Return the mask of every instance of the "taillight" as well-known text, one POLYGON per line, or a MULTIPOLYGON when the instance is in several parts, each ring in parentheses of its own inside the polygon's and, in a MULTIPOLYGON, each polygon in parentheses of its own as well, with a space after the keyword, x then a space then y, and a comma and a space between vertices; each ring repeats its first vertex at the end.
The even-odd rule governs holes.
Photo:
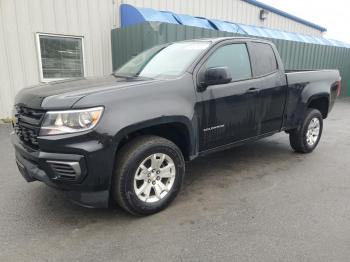
POLYGON ((341 92, 341 81, 337 81, 336 83, 337 87, 337 96, 339 96, 341 92))

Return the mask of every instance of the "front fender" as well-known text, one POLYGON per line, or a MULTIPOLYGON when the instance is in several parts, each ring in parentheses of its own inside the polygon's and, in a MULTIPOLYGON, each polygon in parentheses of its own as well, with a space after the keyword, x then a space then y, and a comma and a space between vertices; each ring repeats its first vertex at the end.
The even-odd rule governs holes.
POLYGON ((135 86, 125 86, 121 88, 111 88, 94 93, 88 95, 77 102, 73 107, 82 108, 103 105, 105 109, 102 117, 97 127, 98 133, 107 135, 112 142, 116 150, 121 139, 131 132, 147 127, 159 124, 172 123, 181 123, 187 128, 191 143, 191 148, 195 148, 196 143, 194 139, 195 118, 194 107, 196 100, 196 96, 191 74, 186 73, 180 78, 169 80, 161 80, 153 82, 148 82, 135 86))
POLYGON ((181 124, 186 127, 186 131, 187 131, 190 150, 190 155, 194 155, 196 151, 196 147, 197 143, 195 138, 195 134, 194 130, 195 130, 193 121, 186 117, 182 116, 175 115, 173 116, 164 116, 147 120, 140 122, 132 124, 121 129, 114 137, 114 143, 117 147, 120 143, 127 135, 142 129, 153 127, 158 125, 167 124, 181 124))

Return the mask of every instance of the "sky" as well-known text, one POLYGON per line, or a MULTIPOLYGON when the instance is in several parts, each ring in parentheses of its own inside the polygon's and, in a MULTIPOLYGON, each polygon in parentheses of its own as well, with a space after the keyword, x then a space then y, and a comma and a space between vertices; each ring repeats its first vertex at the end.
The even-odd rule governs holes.
POLYGON ((259 0, 259 1, 296 16, 308 21, 314 23, 323 27, 327 28, 327 32, 324 35, 324 37, 339 40, 350 44, 350 31, 349 27, 350 9, 350 1, 344 0, 322 0, 324 1, 318 0, 259 0))

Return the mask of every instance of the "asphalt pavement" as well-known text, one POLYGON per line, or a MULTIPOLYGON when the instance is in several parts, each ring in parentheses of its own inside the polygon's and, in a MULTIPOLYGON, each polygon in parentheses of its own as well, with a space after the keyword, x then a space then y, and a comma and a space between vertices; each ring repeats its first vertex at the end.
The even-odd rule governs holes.
POLYGON ((350 100, 337 101, 334 109, 324 124, 324 133, 318 148, 311 154, 304 155, 294 153, 289 146, 288 136, 283 133, 250 144, 209 155, 187 164, 186 179, 182 190, 176 200, 163 212, 145 218, 136 218, 117 208, 103 209, 89 209, 78 206, 66 200, 63 194, 39 182, 27 183, 20 175, 15 165, 14 154, 9 137, 10 125, 0 125, 0 261, 185 261, 350 261, 350 100))

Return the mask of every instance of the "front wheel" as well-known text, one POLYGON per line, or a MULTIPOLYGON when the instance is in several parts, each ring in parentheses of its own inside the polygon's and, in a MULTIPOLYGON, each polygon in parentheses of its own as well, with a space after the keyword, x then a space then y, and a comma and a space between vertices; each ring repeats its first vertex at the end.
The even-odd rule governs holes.
POLYGON ((315 149, 319 142, 322 134, 323 126, 323 119, 322 115, 319 110, 315 109, 308 109, 306 113, 302 123, 300 127, 289 132, 290 144, 293 149, 297 152, 304 153, 310 153, 315 149))
POLYGON ((124 146, 117 155, 116 171, 114 177, 112 188, 113 199, 125 210, 134 215, 149 215, 158 212, 166 207, 175 198, 181 187, 185 170, 184 160, 181 152, 175 144, 168 140, 160 137, 152 136, 142 136, 136 138, 124 146))

